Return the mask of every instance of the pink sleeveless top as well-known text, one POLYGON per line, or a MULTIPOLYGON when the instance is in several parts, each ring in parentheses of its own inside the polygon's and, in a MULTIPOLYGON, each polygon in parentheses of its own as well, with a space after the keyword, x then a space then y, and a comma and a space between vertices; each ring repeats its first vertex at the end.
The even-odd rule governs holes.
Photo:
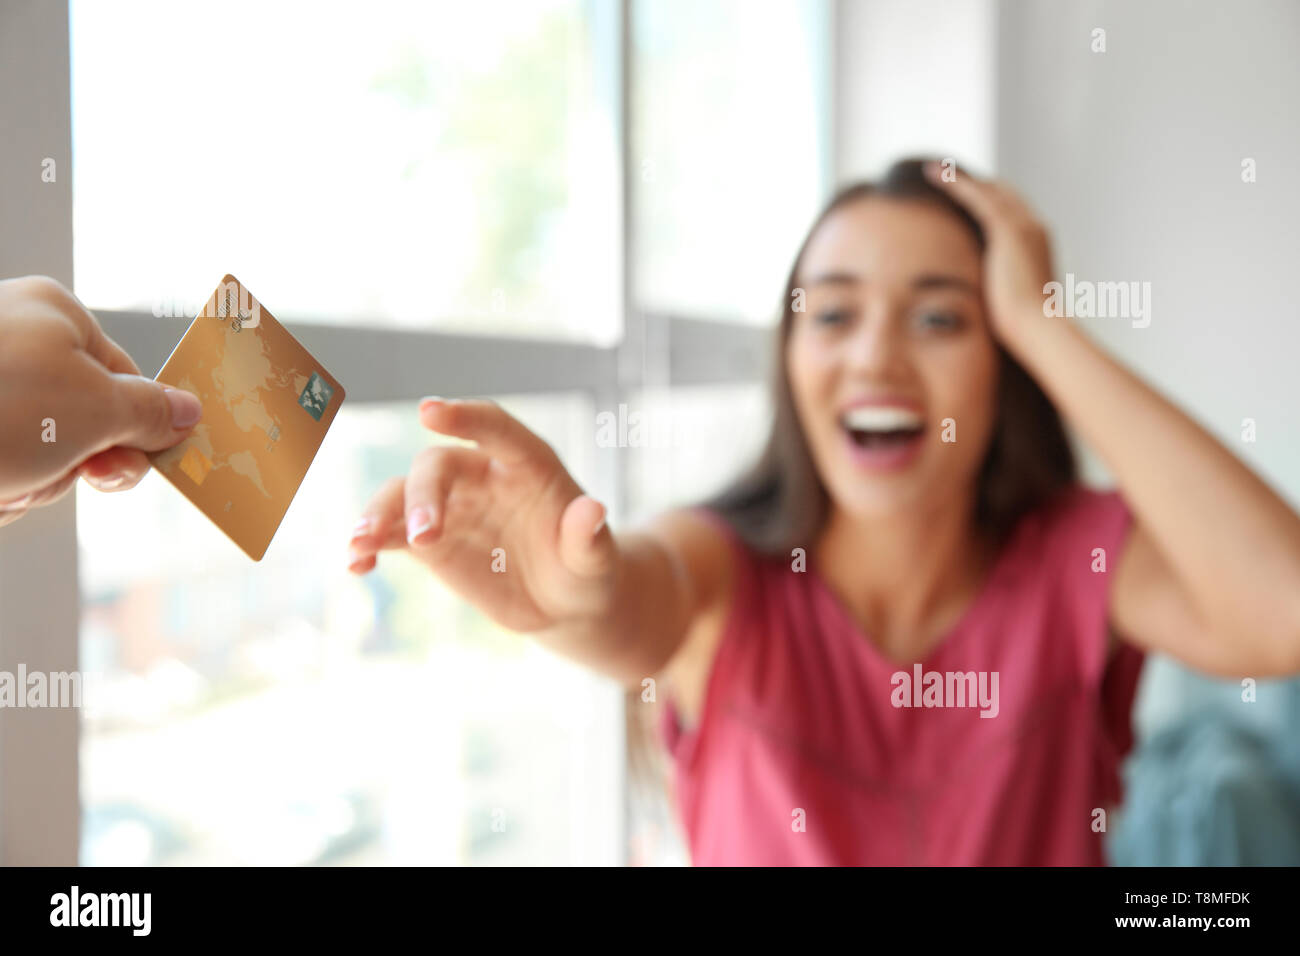
POLYGON ((1103 824, 1121 795, 1118 763, 1133 743, 1129 716, 1144 655, 1123 642, 1107 663, 1107 589, 1132 518, 1120 496, 1078 487, 1045 508, 1020 520, 976 599, 946 639, 919 665, 892 663, 862 634, 809 559, 806 571, 794 571, 792 558, 762 558, 747 548, 719 518, 706 512, 731 540, 736 559, 734 599, 708 682, 698 727, 683 731, 669 700, 659 726, 674 764, 674 788, 695 865, 1103 865, 1103 824))

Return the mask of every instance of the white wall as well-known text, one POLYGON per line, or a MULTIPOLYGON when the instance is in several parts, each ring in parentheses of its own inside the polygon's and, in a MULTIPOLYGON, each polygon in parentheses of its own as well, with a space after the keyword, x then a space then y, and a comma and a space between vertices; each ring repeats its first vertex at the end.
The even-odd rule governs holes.
POLYGON ((990 169, 994 159, 994 125, 996 6, 993 0, 838 0, 835 9, 836 39, 836 170, 839 181, 877 176, 894 160, 916 154, 949 156, 978 168, 990 169))

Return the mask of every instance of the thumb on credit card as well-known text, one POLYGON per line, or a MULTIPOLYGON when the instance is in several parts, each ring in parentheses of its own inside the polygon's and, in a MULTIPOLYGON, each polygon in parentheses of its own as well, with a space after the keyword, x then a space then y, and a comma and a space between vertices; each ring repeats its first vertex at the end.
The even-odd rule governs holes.
POLYGON ((136 448, 145 451, 159 451, 177 444, 201 418, 202 408, 198 398, 192 394, 137 375, 115 374, 112 389, 110 429, 114 445, 136 448))

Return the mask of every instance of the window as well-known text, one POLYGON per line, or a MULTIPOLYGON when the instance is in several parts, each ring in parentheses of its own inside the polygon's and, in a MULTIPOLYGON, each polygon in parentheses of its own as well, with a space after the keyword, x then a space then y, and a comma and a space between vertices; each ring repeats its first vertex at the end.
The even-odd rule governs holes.
MULTIPOLYGON (((402 472, 427 437, 409 404, 342 411, 266 558, 255 568, 195 509, 155 474, 118 501, 84 488, 79 492, 83 615, 82 658, 87 694, 83 715, 83 862, 89 864, 539 864, 594 856, 582 843, 599 837, 600 799, 610 804, 619 772, 599 719, 617 711, 617 689, 500 628, 455 598, 404 556, 388 555, 374 574, 358 579, 344 570, 348 530, 378 482, 402 472)), ((508 399, 503 404, 556 447, 578 476, 589 470, 593 447, 570 439, 588 432, 589 402, 576 395, 508 399)), ((616 846, 594 848, 613 859, 616 846)))
POLYGON ((829 170, 829 22, 825 5, 785 0, 764 3, 759 10, 742 0, 644 0, 633 4, 636 82, 632 128, 632 154, 637 172, 635 246, 638 256, 634 286, 640 306, 652 312, 769 324, 780 311, 783 284, 800 240, 824 198, 829 170))
MULTIPOLYGON (((79 761, 82 863, 546 863, 679 861, 658 823, 643 829, 627 817, 622 691, 498 628, 401 559, 358 581, 344 572, 346 537, 362 503, 430 437, 414 423, 413 402, 424 393, 496 395, 556 448, 580 482, 610 505, 613 521, 698 498, 740 468, 761 437, 766 411, 758 383, 768 331, 712 321, 770 319, 793 248, 827 187, 829 2, 779 2, 756 18, 739 5, 577 0, 439 5, 381 0, 346 18, 302 17, 293 6, 71 2, 64 27, 56 8, 39 6, 45 49, 30 83, 52 90, 69 36, 74 228, 61 239, 75 259, 75 291, 144 368, 153 373, 220 275, 232 271, 343 381, 350 395, 264 561, 254 566, 158 477, 114 498, 84 490, 42 525, 42 567, 80 564, 80 666, 87 676, 79 761), (650 420, 648 445, 619 437, 619 414, 650 420), (686 440, 662 455, 655 420, 686 440), (728 453, 700 455, 699 440, 728 453)), ((1 805, 31 806, 34 752, 15 748, 2 756, 1 805)), ((40 619, 43 582, 33 573, 3 595, 33 594, 20 619, 40 619)), ((7 123, 19 148, 47 149, 29 123, 7 123)), ((36 832, 0 852, 45 862, 36 832)), ((44 648, 72 657, 71 626, 44 636, 44 648)), ((0 539, 0 560, 8 570, 21 564, 0 539)))
POLYGON ((183 4, 144 0, 108 5, 77 0, 72 6, 76 285, 83 300, 102 307, 193 317, 220 276, 232 271, 277 315, 325 321, 613 341, 619 330, 617 145, 613 138, 614 79, 604 66, 616 37, 594 6, 574 0, 432 4, 380 0, 346 16, 306 15, 300 7, 254 2, 183 4))

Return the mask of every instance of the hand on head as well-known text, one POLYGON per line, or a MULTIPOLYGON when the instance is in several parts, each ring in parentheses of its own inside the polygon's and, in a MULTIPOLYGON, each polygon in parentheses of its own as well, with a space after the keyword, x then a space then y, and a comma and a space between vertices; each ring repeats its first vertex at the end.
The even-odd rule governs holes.
POLYGON ((1022 334, 1033 326, 1033 318, 1041 318, 1046 293, 1045 284, 1052 280, 1053 270, 1050 238, 1044 226, 1017 191, 1004 183, 978 178, 964 169, 952 169, 947 177, 941 164, 932 162, 924 166, 924 172, 937 187, 944 190, 973 216, 984 231, 987 244, 985 255, 985 289, 993 328, 1003 342, 1014 351, 1022 334))
POLYGON ((102 331, 96 319, 61 284, 42 276, 0 281, 0 526, 17 519, 28 509, 62 498, 80 476, 102 491, 119 491, 134 487, 150 468, 145 452, 167 449, 185 438, 202 413, 197 397, 143 377, 132 359, 102 331))

